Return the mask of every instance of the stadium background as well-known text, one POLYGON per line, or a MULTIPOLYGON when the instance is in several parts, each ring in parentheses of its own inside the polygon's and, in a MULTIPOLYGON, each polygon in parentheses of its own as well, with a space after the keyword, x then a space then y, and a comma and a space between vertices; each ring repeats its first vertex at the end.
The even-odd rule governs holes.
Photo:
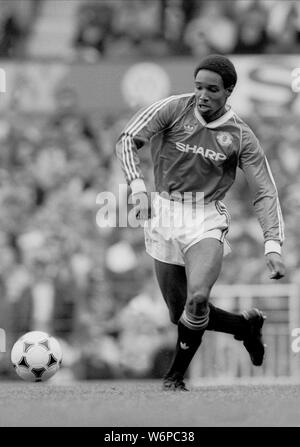
MULTIPOLYGON (((0 373, 3 378, 16 379, 9 361, 9 350, 18 336, 29 330, 46 330, 60 339, 64 353, 64 367, 54 380, 161 377, 171 356, 176 336, 153 276, 152 260, 144 252, 142 229, 99 228, 96 223, 98 192, 117 191, 124 179, 115 156, 115 140, 122 126, 140 106, 172 93, 192 91, 192 69, 202 55, 212 52, 231 54, 239 75, 239 83, 231 101, 233 108, 245 118, 261 140, 272 169, 279 192, 285 220, 287 238, 284 251, 288 274, 278 285, 269 280, 264 260, 262 238, 243 176, 239 174, 235 186, 225 200, 232 215, 230 237, 233 253, 225 261, 221 276, 212 295, 214 303, 236 311, 255 305, 264 309, 268 316, 266 336, 269 347, 265 367, 254 372, 242 347, 229 336, 206 333, 201 351, 192 364, 190 374, 193 378, 298 377, 300 369, 300 356, 291 349, 293 328, 300 327, 300 317, 298 285, 300 281, 299 218, 300 212, 299 93, 292 86, 292 71, 299 66, 300 32, 300 5, 297 1, 104 0, 91 2, 82 0, 0 0, 0 66, 6 73, 6 92, 0 94, 0 184, 0 327, 6 330, 6 353, 0 354, 0 373)), ((145 148, 140 153, 147 182, 151 189, 151 161, 145 148)), ((118 203, 122 208, 128 197, 124 195, 118 203)))

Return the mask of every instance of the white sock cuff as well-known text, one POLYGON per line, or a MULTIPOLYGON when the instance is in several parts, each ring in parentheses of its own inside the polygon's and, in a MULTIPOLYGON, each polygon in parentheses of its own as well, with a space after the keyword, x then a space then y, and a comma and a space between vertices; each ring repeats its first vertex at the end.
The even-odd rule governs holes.
POLYGON ((180 319, 181 322, 190 329, 195 330, 201 330, 205 329, 208 324, 209 320, 209 308, 207 312, 207 313, 201 316, 195 316, 184 310, 180 319))

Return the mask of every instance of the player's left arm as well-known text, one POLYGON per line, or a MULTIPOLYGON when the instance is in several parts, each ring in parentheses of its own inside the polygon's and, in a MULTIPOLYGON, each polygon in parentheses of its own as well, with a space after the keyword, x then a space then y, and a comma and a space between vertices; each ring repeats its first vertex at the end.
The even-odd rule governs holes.
POLYGON ((239 165, 245 175, 253 197, 253 204, 264 235, 266 263, 271 273, 269 278, 276 279, 281 279, 285 274, 285 267, 282 255, 282 246, 284 239, 284 226, 278 194, 274 179, 264 152, 258 140, 252 131, 248 130, 243 133, 240 155, 239 158, 239 165))

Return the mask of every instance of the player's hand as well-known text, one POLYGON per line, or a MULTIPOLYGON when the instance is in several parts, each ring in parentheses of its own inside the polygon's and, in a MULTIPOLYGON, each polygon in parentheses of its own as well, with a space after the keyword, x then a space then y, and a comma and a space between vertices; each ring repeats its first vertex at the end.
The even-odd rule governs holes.
POLYGON ((267 265, 271 273, 270 276, 271 279, 275 279, 277 280, 285 276, 285 266, 281 255, 275 252, 271 252, 267 254, 266 255, 266 259, 267 265))
POLYGON ((151 205, 151 200, 149 195, 145 192, 141 192, 134 194, 131 196, 134 207, 136 218, 139 220, 147 220, 151 218, 151 212, 152 214, 151 205))

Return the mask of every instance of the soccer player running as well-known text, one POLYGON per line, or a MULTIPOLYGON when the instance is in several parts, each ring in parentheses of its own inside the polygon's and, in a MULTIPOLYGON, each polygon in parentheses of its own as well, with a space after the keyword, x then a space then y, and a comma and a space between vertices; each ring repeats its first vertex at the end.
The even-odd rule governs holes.
POLYGON ((206 329, 232 334, 235 339, 242 341, 249 354, 253 364, 259 366, 263 363, 265 349, 262 336, 262 328, 265 316, 256 308, 237 315, 218 308, 209 303, 210 292, 220 273, 224 252, 227 247, 226 236, 229 226, 229 216, 225 206, 221 201, 234 182, 237 166, 243 170, 250 188, 256 213, 263 232, 266 263, 271 273, 270 278, 278 280, 284 276, 286 270, 280 253, 284 237, 282 216, 276 187, 266 158, 258 140, 250 128, 226 103, 236 84, 237 78, 235 67, 229 59, 220 55, 209 55, 202 59, 194 72, 194 93, 175 95, 159 101, 137 113, 125 128, 117 142, 117 151, 127 182, 130 186, 139 219, 146 219, 145 232, 146 251, 154 258, 156 275, 161 291, 169 310, 171 321, 178 325, 178 336, 174 358, 163 382, 163 389, 188 391, 184 382, 184 375, 201 342, 206 329), (137 152, 146 142, 150 142, 154 167, 155 185, 157 194, 151 206, 149 202, 137 152), (161 224, 163 215, 167 215, 172 223, 168 226, 161 224), (192 218, 193 210, 202 206, 204 212, 192 218), (175 225, 183 210, 185 217, 181 225, 175 225), (196 194, 202 192, 205 200, 199 201, 196 194), (184 193, 188 193, 188 200, 183 200, 184 193))

